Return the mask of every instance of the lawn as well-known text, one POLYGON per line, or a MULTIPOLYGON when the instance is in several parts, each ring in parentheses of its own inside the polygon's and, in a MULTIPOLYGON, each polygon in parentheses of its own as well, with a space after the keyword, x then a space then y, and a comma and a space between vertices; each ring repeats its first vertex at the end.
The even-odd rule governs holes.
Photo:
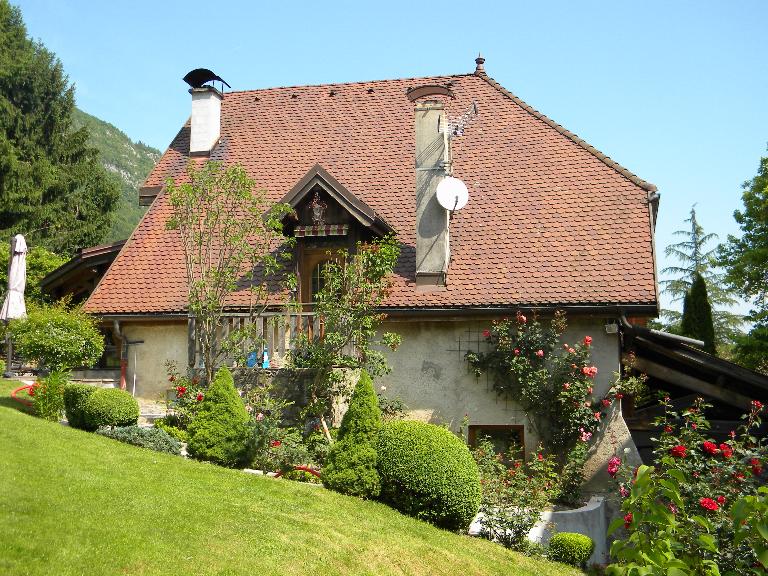
POLYGON ((564 566, 515 554, 489 542, 446 532, 402 515, 381 504, 341 496, 324 489, 289 481, 264 478, 136 448, 102 437, 37 419, 16 409, 8 395, 16 383, 0 380, 0 573, 32 575, 202 574, 347 574, 574 575, 582 572, 564 566))

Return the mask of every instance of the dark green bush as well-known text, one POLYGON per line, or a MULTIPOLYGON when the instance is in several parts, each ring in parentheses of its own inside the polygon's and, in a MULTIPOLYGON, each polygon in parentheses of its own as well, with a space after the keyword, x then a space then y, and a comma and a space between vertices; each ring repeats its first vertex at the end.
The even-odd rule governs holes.
POLYGON ((179 455, 181 447, 180 443, 163 430, 156 428, 144 428, 134 425, 131 426, 99 428, 96 433, 122 442, 160 452, 179 455))
POLYGON ((70 426, 75 428, 86 429, 85 412, 85 404, 90 395, 98 389, 94 386, 78 383, 70 383, 65 386, 63 395, 65 414, 70 426))
POLYGON ((576 533, 561 532, 553 535, 549 542, 548 555, 550 559, 577 567, 583 567, 593 553, 595 545, 593 540, 588 536, 576 533))
POLYGON ((96 388, 85 401, 84 410, 85 430, 93 431, 103 426, 127 426, 136 424, 140 415, 138 402, 128 392, 114 388, 96 388))
POLYGON ((330 448, 322 473, 323 484, 327 487, 341 493, 367 498, 376 498, 380 492, 380 479, 377 469, 377 457, 375 445, 381 424, 381 414, 370 377, 364 369, 351 397, 349 408, 343 417, 339 433, 339 440, 330 448))
POLYGON ((465 444, 448 430, 431 424, 413 421, 394 421, 383 425, 379 434, 377 446, 378 460, 378 470, 381 480, 381 500, 404 513, 452 530, 465 530, 477 514, 481 501, 480 481, 478 468, 465 444))
POLYGON ((235 388, 232 374, 226 367, 222 367, 217 373, 206 393, 196 416, 188 428, 189 435, 188 452, 194 458, 213 462, 223 466, 234 467, 244 465, 248 459, 247 445, 250 437, 249 416, 242 401, 235 388))

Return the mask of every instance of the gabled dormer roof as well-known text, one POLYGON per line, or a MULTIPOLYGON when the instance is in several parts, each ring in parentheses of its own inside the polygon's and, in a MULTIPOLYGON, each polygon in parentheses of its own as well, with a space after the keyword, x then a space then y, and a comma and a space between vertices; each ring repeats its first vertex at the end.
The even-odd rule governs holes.
POLYGON ((337 202, 356 220, 363 226, 369 229, 376 235, 381 236, 394 232, 393 228, 367 204, 352 193, 319 164, 315 164, 280 201, 296 209, 318 186, 337 202))

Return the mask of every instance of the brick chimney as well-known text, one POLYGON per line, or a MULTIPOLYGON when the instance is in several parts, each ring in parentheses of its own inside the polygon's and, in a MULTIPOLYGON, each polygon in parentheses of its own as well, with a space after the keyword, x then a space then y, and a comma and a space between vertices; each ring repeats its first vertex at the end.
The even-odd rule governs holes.
POLYGON ((207 155, 219 140, 221 127, 221 104, 223 97, 222 92, 210 85, 198 87, 193 87, 189 91, 192 96, 192 105, 190 139, 190 155, 207 155))
POLYGON ((415 104, 415 131, 416 147, 415 160, 416 182, 416 286, 424 288, 433 287, 444 287, 450 258, 449 239, 449 214, 438 202, 436 196, 437 185, 448 173, 450 166, 450 154, 445 111, 442 103, 435 100, 423 100, 415 104))

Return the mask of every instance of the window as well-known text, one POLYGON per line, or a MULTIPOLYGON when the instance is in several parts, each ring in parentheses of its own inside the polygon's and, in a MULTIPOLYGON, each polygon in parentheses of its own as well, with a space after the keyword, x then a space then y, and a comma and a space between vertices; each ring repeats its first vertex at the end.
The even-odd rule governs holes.
POLYGON ((328 264, 328 260, 317 263, 313 268, 311 276, 310 297, 310 302, 315 302, 315 295, 322 290, 325 284, 324 271, 328 264))
POLYGON ((497 453, 501 453, 507 456, 511 448, 518 450, 521 458, 525 457, 524 448, 524 427, 521 425, 470 425, 468 429, 468 438, 470 446, 476 447, 480 439, 487 437, 493 445, 497 453))

